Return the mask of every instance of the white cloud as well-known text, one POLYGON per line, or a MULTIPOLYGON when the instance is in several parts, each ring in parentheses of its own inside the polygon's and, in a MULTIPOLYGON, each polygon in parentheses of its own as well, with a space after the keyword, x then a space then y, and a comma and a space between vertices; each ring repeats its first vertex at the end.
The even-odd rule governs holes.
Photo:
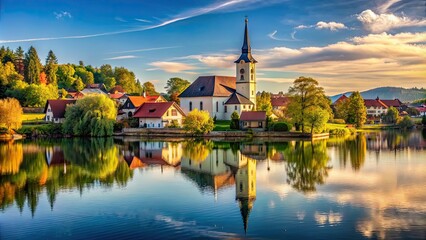
POLYGON ((157 61, 158 62, 154 62, 150 63, 150 65, 162 70, 166 72, 173 73, 179 73, 181 72, 190 73, 192 72, 187 72, 185 71, 197 69, 196 68, 196 67, 189 64, 175 62, 157 61))
POLYGON ((380 13, 387 13, 390 8, 395 4, 401 1, 402 0, 384 0, 382 4, 381 4, 377 7, 377 11, 380 13))
POLYGON ((295 31, 290 34, 291 38, 292 39, 282 38, 276 37, 276 34, 279 32, 276 30, 271 33, 267 34, 268 37, 274 40, 281 41, 295 41, 299 40, 295 38, 295 35, 296 31, 295 31))
POLYGON ((385 13, 377 14, 369 9, 360 13, 357 18, 363 25, 365 29, 373 33, 380 33, 394 29, 405 27, 419 27, 426 26, 426 19, 412 19, 406 16, 398 16, 394 14, 390 13, 385 13))
POLYGON ((123 22, 128 22, 126 20, 120 17, 116 17, 114 18, 116 21, 123 22))
POLYGON ((340 29, 347 29, 347 28, 343 23, 331 22, 325 22, 321 21, 316 24, 316 29, 328 29, 332 31, 338 31, 340 29))
POLYGON ((305 29, 310 28, 313 26, 300 25, 294 28, 297 29, 305 29))
POLYGON ((135 18, 134 20, 140 22, 149 23, 153 22, 152 21, 144 19, 139 18, 135 18))
POLYGON ((138 58, 137 56, 131 55, 123 55, 125 56, 120 56, 103 59, 106 60, 118 60, 127 59, 131 59, 138 58))
POLYGON ((66 11, 60 11, 59 13, 55 12, 54 13, 54 14, 56 18, 57 19, 68 18, 72 18, 72 17, 71 13, 70 13, 66 11))

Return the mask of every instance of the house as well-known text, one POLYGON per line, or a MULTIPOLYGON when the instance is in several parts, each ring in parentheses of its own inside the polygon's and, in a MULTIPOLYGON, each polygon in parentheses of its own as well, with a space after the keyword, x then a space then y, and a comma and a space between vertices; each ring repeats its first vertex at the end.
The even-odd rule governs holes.
POLYGON ((211 117, 215 117, 219 120, 229 120, 232 113, 236 110, 239 114, 243 111, 247 111, 255 109, 256 103, 256 65, 257 61, 252 57, 250 42, 248 32, 248 21, 246 18, 242 51, 240 57, 234 62, 236 66, 236 77, 226 76, 203 76, 199 77, 186 89, 179 95, 181 107, 186 114, 196 108, 200 110, 208 111, 211 117))
POLYGON ((74 96, 74 99, 80 99, 86 96, 90 95, 94 95, 98 94, 103 95, 107 95, 107 93, 100 89, 96 88, 86 88, 82 90, 77 92, 74 96))
POLYGON ((182 152, 182 143, 162 142, 139 142, 139 158, 142 163, 146 165, 156 165, 177 167, 181 164, 182 152))
POLYGON ((182 125, 182 121, 185 116, 185 114, 181 108, 174 102, 145 102, 137 109, 133 116, 135 118, 139 118, 139 127, 150 128, 162 128, 166 127, 174 121, 177 121, 178 125, 182 125))
POLYGON ((240 120, 240 128, 243 130, 252 129, 265 130, 267 126, 267 118, 266 111, 244 111, 241 113, 240 120))
POLYGON ((420 116, 426 116, 426 104, 422 104, 424 105, 421 105, 415 108, 418 110, 419 110, 420 114, 420 116))
POLYGON ((104 93, 108 93, 108 92, 105 85, 102 83, 95 84, 95 83, 93 84, 88 84, 86 85, 86 89, 97 89, 103 91, 104 93))
POLYGON ((45 121, 49 122, 60 123, 64 122, 65 118, 65 116, 66 106, 70 104, 75 104, 76 100, 72 99, 59 99, 57 100, 47 100, 44 111, 45 115, 45 121))
POLYGON ((337 99, 337 100, 332 103, 332 106, 335 106, 339 103, 344 101, 348 99, 348 97, 344 94, 337 99))
POLYGON ((273 110, 282 110, 286 108, 290 101, 290 98, 281 94, 271 94, 271 103, 273 110))
POLYGON ((401 112, 404 109, 402 109, 404 105, 399 99, 395 99, 391 100, 380 99, 381 103, 382 102, 389 107, 391 107, 391 106, 397 109, 401 112))
POLYGON ((149 96, 143 95, 145 96, 128 96, 126 100, 120 109, 117 118, 117 120, 121 120, 133 116, 137 108, 139 108, 143 103, 148 102, 168 102, 165 98, 160 95, 156 96, 149 96))
POLYGON ((376 117, 381 116, 381 115, 386 113, 388 109, 388 106, 384 103, 378 97, 375 99, 364 99, 364 104, 367 109, 367 117, 376 117))
POLYGON ((124 93, 118 92, 114 93, 110 93, 108 94, 110 98, 117 102, 119 106, 123 106, 126 101, 127 101, 128 97, 128 95, 124 93))

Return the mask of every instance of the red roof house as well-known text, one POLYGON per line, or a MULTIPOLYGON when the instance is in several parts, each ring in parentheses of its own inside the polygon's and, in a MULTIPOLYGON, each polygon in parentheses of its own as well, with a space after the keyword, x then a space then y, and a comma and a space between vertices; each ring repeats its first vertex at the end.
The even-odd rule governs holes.
POLYGON ((62 123, 65 119, 65 113, 67 105, 71 104, 75 104, 76 100, 72 99, 58 99, 56 100, 49 100, 47 101, 45 106, 44 113, 46 114, 45 118, 45 122, 46 121, 57 123, 62 123))
POLYGON ((176 121, 180 126, 182 123, 182 121, 185 115, 182 109, 174 102, 145 102, 136 110, 133 116, 135 118, 139 118, 139 127, 154 128, 162 128, 166 127, 174 121, 176 121))
POLYGON ((262 129, 262 130, 266 129, 266 122, 267 118, 266 111, 244 111, 241 113, 240 120, 240 128, 243 129, 250 129, 248 128, 255 129, 262 129))

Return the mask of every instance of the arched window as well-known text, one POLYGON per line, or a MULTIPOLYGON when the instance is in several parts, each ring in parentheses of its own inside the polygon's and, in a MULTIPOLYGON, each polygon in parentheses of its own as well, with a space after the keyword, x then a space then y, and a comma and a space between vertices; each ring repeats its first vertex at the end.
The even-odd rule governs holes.
POLYGON ((200 101, 200 110, 203 110, 203 103, 204 102, 200 101))
POLYGON ((217 100, 216 105, 216 112, 219 112, 219 104, 217 100))
POLYGON ((240 192, 244 191, 243 190, 243 185, 241 181, 239 187, 240 188, 240 192))
POLYGON ((189 111, 192 111, 192 101, 190 101, 189 104, 189 111))
POLYGON ((241 75, 240 80, 244 80, 244 75, 241 75))

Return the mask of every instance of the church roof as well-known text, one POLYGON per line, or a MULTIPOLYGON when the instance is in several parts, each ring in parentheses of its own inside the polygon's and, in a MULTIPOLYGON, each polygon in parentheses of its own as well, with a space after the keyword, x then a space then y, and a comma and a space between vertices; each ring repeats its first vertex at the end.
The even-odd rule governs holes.
POLYGON ((250 41, 248 33, 248 20, 246 17, 245 22, 245 26, 244 39, 242 49, 242 53, 239 58, 239 59, 236 60, 235 63, 239 63, 242 59, 243 60, 246 62, 250 62, 257 63, 257 62, 253 57, 251 54, 251 50, 250 41))
POLYGON ((254 105, 254 103, 249 100, 249 99, 242 95, 236 92, 234 92, 231 96, 225 103, 225 105, 230 104, 247 104, 254 105))
POLYGON ((236 84, 236 78, 227 76, 200 76, 186 89, 178 97, 202 97, 206 96, 225 97, 229 96, 235 92, 236 84))

